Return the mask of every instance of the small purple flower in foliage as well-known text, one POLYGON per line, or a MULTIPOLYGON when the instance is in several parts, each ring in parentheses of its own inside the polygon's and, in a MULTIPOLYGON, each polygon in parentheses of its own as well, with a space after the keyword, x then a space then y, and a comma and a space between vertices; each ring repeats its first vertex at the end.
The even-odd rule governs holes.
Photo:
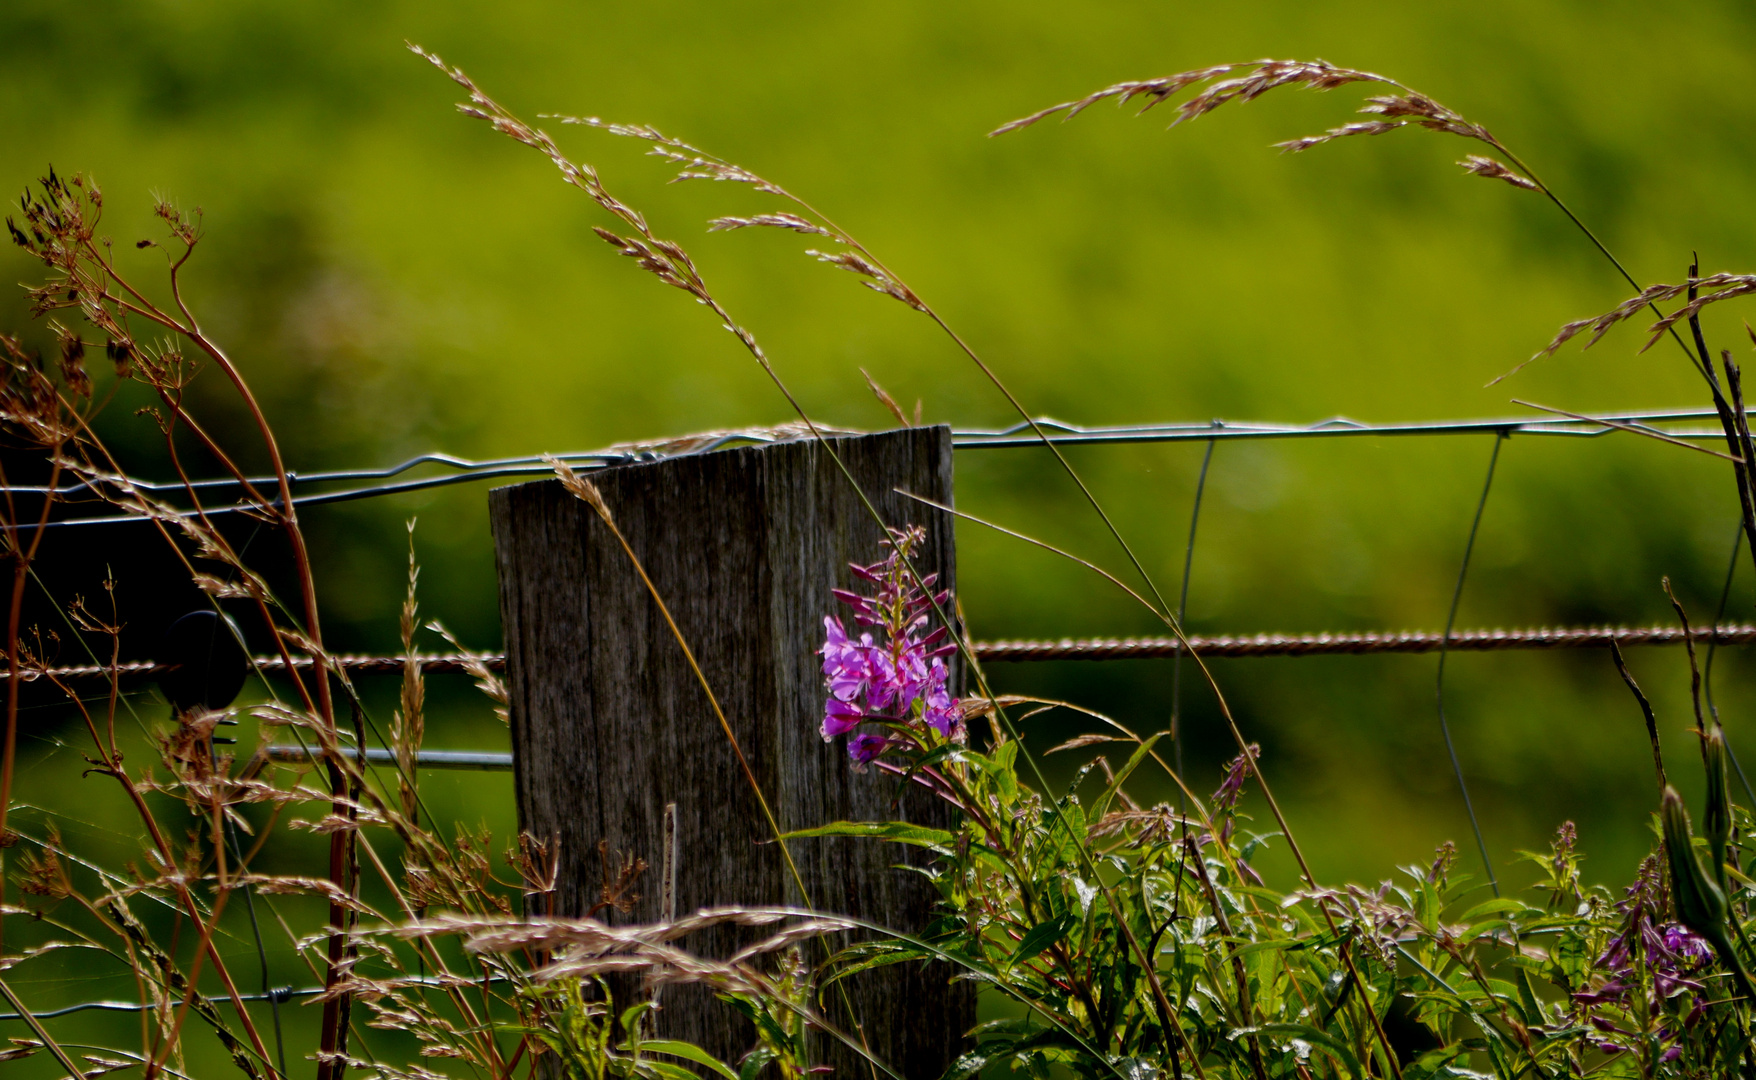
POLYGON ((1571 995, 1582 1020, 1608 1036, 1595 1041, 1600 1049, 1610 1053, 1626 1050, 1641 1039, 1598 1011, 1607 1008, 1626 1015, 1643 1013, 1654 1020, 1650 1033, 1661 1047, 1660 1060, 1672 1060, 1681 1053, 1680 1032, 1694 1026, 1705 1012, 1708 992, 1700 976, 1713 961, 1709 943, 1680 924, 1659 922, 1666 905, 1664 885, 1655 857, 1648 857, 1617 908, 1624 914, 1623 926, 1593 966, 1604 976, 1601 982, 1571 995))
POLYGON ((958 703, 947 691, 948 670, 942 660, 936 658, 931 661, 923 711, 923 719, 948 739, 961 721, 961 710, 958 703))
POLYGON ((1706 940, 1680 924, 1673 923, 1665 926, 1662 937, 1666 948, 1679 957, 1691 962, 1705 961, 1711 958, 1711 948, 1706 940))
POLYGON ((856 770, 863 772, 870 763, 892 746, 891 737, 869 733, 859 733, 848 738, 847 749, 856 770))
POLYGON ((1211 797, 1214 818, 1223 817, 1218 837, 1221 844, 1229 842, 1234 828, 1236 807, 1242 793, 1244 783, 1250 773, 1251 764, 1261 752, 1258 744, 1250 744, 1245 751, 1230 762, 1226 775, 1220 786, 1211 797))
POLYGON ((828 742, 855 729, 866 717, 854 703, 839 700, 832 696, 826 705, 826 712, 821 731, 824 741, 828 742))
MULTIPOLYGON (((943 627, 927 632, 934 603, 943 609, 951 600, 947 591, 929 594, 938 575, 929 575, 917 581, 910 572, 905 557, 926 538, 923 529, 914 526, 890 532, 890 555, 876 564, 850 566, 856 577, 876 587, 871 595, 836 589, 833 594, 852 609, 854 624, 875 629, 854 640, 838 617, 825 617, 826 639, 821 652, 828 696, 821 730, 825 740, 852 733, 860 723, 870 721, 920 729, 923 724, 947 739, 961 736, 961 708, 949 689, 949 671, 942 657, 956 650, 943 627)), ((850 737, 849 751, 858 768, 902 741, 889 736, 863 734, 850 737)))

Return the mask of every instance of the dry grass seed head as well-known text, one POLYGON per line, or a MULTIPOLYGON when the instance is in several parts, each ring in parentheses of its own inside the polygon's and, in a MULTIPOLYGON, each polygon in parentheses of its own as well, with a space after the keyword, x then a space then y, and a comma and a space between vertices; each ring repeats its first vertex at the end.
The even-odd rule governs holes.
MULTIPOLYGON (((1376 83, 1396 88, 1400 92, 1369 97, 1359 112, 1379 119, 1351 122, 1320 133, 1274 144, 1284 152, 1299 152, 1345 137, 1383 134, 1412 124, 1474 140, 1502 150, 1486 127, 1474 123, 1428 96, 1377 73, 1338 67, 1323 61, 1265 60, 1196 69, 1157 79, 1118 83, 1076 100, 1055 105, 1010 122, 989 133, 993 136, 1019 130, 1058 114, 1069 120, 1099 101, 1115 100, 1119 106, 1143 97, 1142 114, 1180 91, 1206 82, 1205 88, 1178 106, 1171 127, 1207 114, 1230 102, 1249 102, 1274 89, 1291 86, 1323 91, 1354 83, 1376 83)), ((1472 174, 1498 179, 1528 190, 1542 190, 1536 182, 1491 159, 1472 155, 1459 164, 1472 174)))
POLYGON ((553 469, 566 490, 588 504, 607 523, 611 523, 613 519, 609 509, 599 490, 587 479, 578 475, 565 462, 545 453, 541 459, 553 469))
POLYGON ((708 231, 712 232, 754 227, 769 227, 783 229, 803 234, 836 238, 836 234, 795 214, 781 212, 755 215, 748 217, 727 216, 710 219, 708 231))
POLYGON ((1675 312, 1662 316, 1648 327, 1649 338, 1639 351, 1646 352, 1678 322, 1691 319, 1709 305, 1756 292, 1756 275, 1717 273, 1706 277, 1690 278, 1679 284, 1656 284, 1625 300, 1609 311, 1599 315, 1565 324, 1544 348, 1508 373, 1495 379, 1496 383, 1536 361, 1552 355, 1575 336, 1591 331, 1581 350, 1593 347, 1614 327, 1654 305, 1687 295, 1693 290, 1699 293, 1675 312))
POLYGON ((477 688, 495 703, 494 712, 503 723, 509 724, 509 694, 503 680, 487 666, 485 655, 466 649, 456 637, 437 620, 430 620, 426 625, 427 629, 439 635, 460 658, 463 669, 476 680, 477 688))
POLYGON ((1293 61, 1265 59, 1257 61, 1217 65, 1153 79, 1113 84, 1077 100, 1061 103, 1009 122, 990 132, 991 137, 1026 128, 1056 114, 1065 113, 1064 119, 1071 119, 1092 105, 1105 100, 1115 100, 1120 106, 1145 97, 1140 113, 1148 111, 1184 89, 1204 82, 1211 85, 1179 106, 1171 126, 1197 118, 1232 100, 1248 102, 1277 87, 1296 84, 1323 91, 1356 82, 1373 82, 1396 85, 1393 80, 1373 73, 1340 68, 1323 61, 1293 61), (1243 76, 1221 78, 1239 71, 1249 72, 1243 76))
POLYGON ((1542 190, 1534 181, 1512 170, 1499 161, 1485 156, 1471 154, 1458 164, 1470 174, 1492 179, 1498 179, 1524 190, 1537 191, 1542 190))

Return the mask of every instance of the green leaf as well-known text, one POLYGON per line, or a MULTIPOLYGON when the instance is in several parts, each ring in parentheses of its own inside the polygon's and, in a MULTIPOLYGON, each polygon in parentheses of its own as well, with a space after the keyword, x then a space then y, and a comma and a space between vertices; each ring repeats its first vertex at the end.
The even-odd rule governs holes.
POLYGON ((653 1003, 649 1001, 637 1004, 624 1010, 619 1017, 620 1029, 629 1036, 631 1042, 635 1042, 637 1038, 639 1020, 642 1015, 653 1008, 653 1003))
POLYGON ((1241 1029, 1233 1034, 1244 1034, 1258 1032, 1291 1036, 1321 1047, 1339 1060, 1357 1080, 1362 1074, 1359 1061, 1350 1048, 1334 1035, 1307 1025, 1291 1023, 1268 1023, 1258 1027, 1241 1029))
POLYGON ((640 1042, 641 1051, 646 1054, 657 1053, 685 1059, 708 1068, 730 1080, 739 1080, 739 1075, 726 1065, 691 1043, 675 1040, 653 1039, 640 1042))
POLYGON ((1500 897, 1487 900, 1470 908, 1459 917, 1458 921, 1466 924, 1489 915, 1497 915, 1513 912, 1522 912, 1530 907, 1525 902, 1511 897, 1500 897))
POLYGON ((904 947, 889 950, 837 968, 821 985, 823 990, 833 983, 860 973, 886 966, 917 960, 928 960, 933 958, 933 954, 910 948, 904 947))
POLYGON ((941 1080, 967 1080, 978 1075, 994 1058, 977 1050, 964 1054, 957 1059, 942 1077, 941 1080))
POLYGON ((927 848, 947 855, 952 854, 956 839, 955 833, 902 822, 854 822, 840 821, 812 828, 783 833, 781 839, 809 838, 831 836, 841 836, 875 838, 927 848))
POLYGON ((1072 912, 1068 912, 1039 924, 1027 931, 1013 952, 1012 960, 1014 964, 1023 962, 1037 955, 1062 940, 1076 921, 1076 917, 1072 912))
POLYGON ((777 1057, 774 1053, 764 1048, 759 1048, 752 1051, 744 1060, 740 1072, 733 1080, 756 1080, 766 1065, 777 1057))
POLYGON ((1289 937, 1257 941, 1242 945, 1235 950, 1234 954, 1240 958, 1264 951, 1295 951, 1303 949, 1307 943, 1299 939, 1289 937))
POLYGON ((1457 944, 1467 944, 1485 935, 1497 930, 1507 928, 1511 925, 1506 919, 1489 919, 1470 925, 1456 937, 1457 944))

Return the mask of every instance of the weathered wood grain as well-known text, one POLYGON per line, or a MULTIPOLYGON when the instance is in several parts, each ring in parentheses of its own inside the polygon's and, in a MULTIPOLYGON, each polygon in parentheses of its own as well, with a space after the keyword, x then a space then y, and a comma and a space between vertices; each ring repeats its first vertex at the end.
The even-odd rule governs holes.
MULTIPOLYGON (((659 919, 664 806, 677 803, 677 912, 724 904, 802 904, 725 737, 663 618, 614 538, 587 507, 550 480, 497 489, 490 496, 506 640, 520 828, 559 843, 561 867, 555 914, 582 915, 600 900, 599 840, 650 863, 633 911, 600 915, 621 922, 659 919)), ((950 809, 877 773, 853 773, 842 747, 821 740, 823 617, 839 609, 829 590, 856 587, 846 563, 879 560, 881 530, 821 445, 802 441, 734 449, 615 468, 592 477, 694 650, 783 828, 901 816, 924 823, 949 824, 950 809)), ((871 1047, 904 1076, 937 1076, 952 1059, 974 1017, 973 988, 938 966, 898 965, 850 980, 852 1005, 871 1047)), ((948 517, 893 494, 896 486, 949 504, 952 498, 951 431, 937 426, 833 440, 852 473, 890 525, 915 522, 928 529, 918 565, 954 586, 954 539, 948 517)), ((894 865, 923 861, 914 850, 865 840, 795 841, 792 849, 815 907, 911 931, 923 928, 934 897, 927 881, 894 865)), ((666 989, 659 1029, 732 1060, 752 1045, 752 1030, 702 989, 666 989)), ((749 938, 725 929, 686 943, 706 955, 725 956, 749 938)), ((868 1075, 843 1053, 830 1051, 840 1076, 868 1075)), ((827 1014, 846 1025, 838 994, 829 994, 827 1014)))

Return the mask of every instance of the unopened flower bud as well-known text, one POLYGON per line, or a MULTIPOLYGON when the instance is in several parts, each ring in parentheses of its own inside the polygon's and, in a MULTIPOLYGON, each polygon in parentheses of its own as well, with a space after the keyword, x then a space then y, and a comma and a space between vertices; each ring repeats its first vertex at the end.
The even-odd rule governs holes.
POLYGON ((1712 854, 1714 877, 1723 892, 1726 888, 1726 860, 1732 827, 1732 819, 1727 770, 1727 755, 1723 731, 1716 723, 1705 737, 1703 750, 1706 768, 1706 800, 1702 828, 1712 854))
POLYGON ((1701 866, 1693 850, 1688 817, 1681 798, 1673 788, 1666 786, 1661 812, 1665 848, 1669 867, 1672 896, 1678 920, 1710 943, 1737 984, 1740 995, 1748 999, 1756 999, 1756 992, 1732 941, 1728 920, 1729 908, 1725 894, 1701 866))
POLYGON ((1693 850, 1689 819, 1682 800, 1674 788, 1667 787, 1663 796, 1661 816, 1673 898, 1678 918, 1685 926, 1711 941, 1724 934, 1727 905, 1723 891, 1704 872, 1693 850))

